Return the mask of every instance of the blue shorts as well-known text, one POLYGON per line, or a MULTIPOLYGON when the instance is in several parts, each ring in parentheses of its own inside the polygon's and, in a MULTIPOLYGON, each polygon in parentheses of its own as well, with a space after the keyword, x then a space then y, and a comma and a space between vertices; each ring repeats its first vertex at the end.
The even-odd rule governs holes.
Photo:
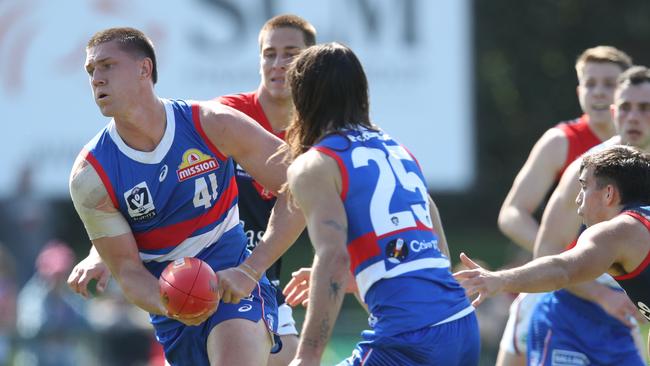
POLYGON ((546 294, 541 298, 533 312, 528 337, 528 365, 532 366, 543 365, 565 365, 569 366, 592 365, 645 366, 631 334, 632 330, 618 321, 614 322, 599 306, 563 291, 546 294))
POLYGON ((250 297, 242 299, 238 304, 220 302, 217 311, 208 320, 197 326, 191 326, 181 325, 177 328, 166 330, 156 329, 156 338, 163 346, 166 360, 173 366, 180 365, 210 365, 207 353, 207 339, 212 329, 220 323, 226 320, 238 318, 257 322, 264 318, 274 338, 274 348, 271 352, 278 352, 281 346, 279 338, 275 333, 277 329, 277 307, 274 287, 268 283, 261 283, 250 297))
POLYGON ((341 362, 338 366, 408 366, 412 365, 477 366, 479 361, 480 344, 478 323, 474 311, 464 317, 450 322, 388 337, 378 337, 371 331, 362 332, 363 341, 358 343, 351 357, 341 362))

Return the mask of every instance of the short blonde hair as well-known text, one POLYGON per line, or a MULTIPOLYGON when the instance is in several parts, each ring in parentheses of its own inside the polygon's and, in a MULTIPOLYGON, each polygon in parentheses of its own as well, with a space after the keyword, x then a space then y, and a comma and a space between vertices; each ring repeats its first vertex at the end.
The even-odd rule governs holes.
POLYGON ((314 26, 304 19, 296 15, 290 14, 284 14, 273 17, 264 24, 259 33, 258 40, 261 49, 263 38, 266 32, 280 28, 292 28, 302 32, 304 42, 307 47, 313 46, 316 42, 316 30, 314 26))
POLYGON ((632 65, 632 58, 624 52, 612 46, 601 45, 595 47, 586 49, 576 60, 575 68, 579 78, 582 76, 586 64, 590 62, 597 63, 611 63, 620 67, 622 72, 626 70, 632 65))

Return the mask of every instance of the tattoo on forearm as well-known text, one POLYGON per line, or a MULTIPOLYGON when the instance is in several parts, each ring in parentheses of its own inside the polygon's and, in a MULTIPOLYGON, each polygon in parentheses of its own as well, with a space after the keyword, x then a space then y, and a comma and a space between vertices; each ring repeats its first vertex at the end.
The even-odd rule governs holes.
POLYGON ((329 315, 325 313, 324 317, 321 322, 320 327, 320 332, 319 337, 321 341, 326 342, 327 342, 329 335, 330 328, 330 324, 329 315))
POLYGON ((319 341, 311 338, 304 337, 303 339, 303 343, 304 345, 309 347, 316 348, 319 346, 319 341))
POLYGON ((329 226, 339 231, 345 232, 345 227, 339 223, 334 220, 328 219, 330 220, 323 221, 323 224, 327 226, 329 226))
POLYGON ((341 291, 341 284, 337 282, 332 278, 330 279, 329 296, 332 299, 337 300, 341 291))
POLYGON ((302 337, 302 341, 304 345, 313 348, 319 348, 323 344, 327 343, 329 337, 330 329, 330 324, 329 315, 325 314, 324 318, 321 321, 318 332, 318 340, 311 337, 307 337, 306 335, 302 337))

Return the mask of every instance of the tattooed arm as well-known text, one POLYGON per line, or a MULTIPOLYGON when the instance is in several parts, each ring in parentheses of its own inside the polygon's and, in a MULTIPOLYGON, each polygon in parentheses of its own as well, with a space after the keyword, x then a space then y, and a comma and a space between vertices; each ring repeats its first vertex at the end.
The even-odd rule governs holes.
POLYGON ((316 151, 311 151, 299 157, 290 167, 288 173, 288 182, 290 191, 306 218, 309 235, 315 250, 315 255, 310 280, 309 303, 297 353, 291 365, 320 365, 321 358, 340 310, 349 276, 349 258, 346 247, 347 233, 347 217, 340 197, 341 187, 341 178, 336 161, 316 151))

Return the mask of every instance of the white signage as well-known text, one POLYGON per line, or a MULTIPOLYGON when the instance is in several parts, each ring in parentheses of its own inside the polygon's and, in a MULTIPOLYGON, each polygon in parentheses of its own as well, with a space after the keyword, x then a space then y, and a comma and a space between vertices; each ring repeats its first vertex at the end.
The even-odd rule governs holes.
POLYGON ((279 0, 65 0, 11 0, 0 2, 0 168, 0 196, 11 194, 17 184, 19 172, 29 166, 33 171, 35 187, 39 193, 54 197, 66 196, 69 170, 80 148, 108 122, 95 106, 84 67, 86 41, 98 30, 116 26, 130 26, 140 29, 152 38, 156 46, 159 66, 158 94, 163 97, 187 99, 210 99, 220 95, 254 90, 259 82, 257 37, 260 26, 270 17, 282 13, 292 13, 305 17, 317 27, 319 42, 340 41, 350 46, 360 58, 368 74, 371 100, 371 119, 408 147, 419 160, 431 190, 463 190, 474 180, 474 140, 472 106, 470 1, 388 0, 341 0, 319 1, 279 0))

